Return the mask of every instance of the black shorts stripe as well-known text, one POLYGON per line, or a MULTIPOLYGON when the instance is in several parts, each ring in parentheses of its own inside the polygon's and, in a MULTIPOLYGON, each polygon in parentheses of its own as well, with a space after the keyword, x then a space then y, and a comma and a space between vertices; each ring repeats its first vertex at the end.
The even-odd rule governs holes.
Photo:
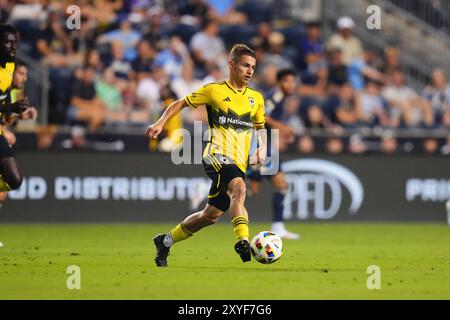
POLYGON ((218 181, 216 187, 218 190, 220 186, 221 175, 219 174, 218 174, 218 181))
POLYGON ((220 195, 220 191, 221 190, 217 191, 218 192, 212 195, 208 195, 208 199, 212 199, 215 198, 220 195))

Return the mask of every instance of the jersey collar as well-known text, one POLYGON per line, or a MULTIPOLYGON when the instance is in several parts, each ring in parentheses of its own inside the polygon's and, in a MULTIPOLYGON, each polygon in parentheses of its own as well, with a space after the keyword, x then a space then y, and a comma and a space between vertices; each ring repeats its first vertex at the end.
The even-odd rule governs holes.
POLYGON ((241 91, 238 91, 228 80, 226 81, 225 82, 225 83, 231 91, 232 90, 235 94, 239 94, 237 93, 244 95, 246 93, 247 89, 247 87, 245 87, 245 89, 241 91))

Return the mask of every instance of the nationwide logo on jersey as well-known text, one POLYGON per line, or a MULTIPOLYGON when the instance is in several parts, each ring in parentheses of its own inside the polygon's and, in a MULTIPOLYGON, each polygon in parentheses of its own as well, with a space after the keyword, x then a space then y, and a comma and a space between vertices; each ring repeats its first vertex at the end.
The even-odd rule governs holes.
POLYGON ((254 102, 255 102, 253 97, 249 97, 248 100, 249 98, 249 103, 252 108, 254 106, 254 102))
POLYGON ((243 115, 239 115, 230 110, 226 113, 221 110, 219 112, 215 111, 212 117, 211 126, 215 127, 219 126, 228 128, 229 127, 235 129, 248 130, 253 128, 254 124, 251 118, 251 113, 249 112, 243 115))
POLYGON ((220 116, 219 119, 219 124, 223 125, 225 124, 227 120, 226 116, 220 116))

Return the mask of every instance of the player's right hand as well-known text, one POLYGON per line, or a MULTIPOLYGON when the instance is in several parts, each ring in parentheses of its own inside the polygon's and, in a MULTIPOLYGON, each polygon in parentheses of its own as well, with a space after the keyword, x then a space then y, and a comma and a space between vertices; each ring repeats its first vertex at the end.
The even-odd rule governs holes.
POLYGON ((37 117, 37 112, 36 108, 29 106, 31 107, 26 108, 20 115, 20 119, 22 120, 26 120, 30 119, 35 120, 37 117))
POLYGON ((163 129, 163 125, 155 123, 149 126, 146 131, 146 136, 148 139, 157 138, 162 131, 163 129))
POLYGON ((285 139, 290 143, 291 141, 292 143, 295 138, 295 134, 293 130, 293 129, 288 126, 285 126, 281 128, 281 135, 282 133, 284 139, 285 139))

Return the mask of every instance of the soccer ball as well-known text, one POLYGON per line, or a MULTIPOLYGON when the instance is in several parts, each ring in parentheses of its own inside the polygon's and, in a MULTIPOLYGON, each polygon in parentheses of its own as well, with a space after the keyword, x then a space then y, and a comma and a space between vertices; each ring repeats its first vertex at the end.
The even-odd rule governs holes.
POLYGON ((251 252, 254 259, 261 263, 266 264, 270 264, 278 260, 282 256, 283 250, 283 246, 282 241, 280 237, 274 233, 269 231, 263 231, 258 234, 252 239, 251 244, 251 252))

